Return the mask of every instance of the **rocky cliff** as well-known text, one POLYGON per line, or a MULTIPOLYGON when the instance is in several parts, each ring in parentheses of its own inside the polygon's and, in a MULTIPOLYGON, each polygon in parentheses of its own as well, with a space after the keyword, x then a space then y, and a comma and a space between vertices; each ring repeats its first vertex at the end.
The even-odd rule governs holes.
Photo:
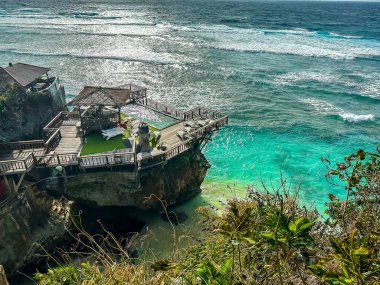
POLYGON ((147 209, 162 209, 162 200, 168 206, 187 200, 201 191, 200 187, 206 175, 207 169, 211 166, 199 150, 191 150, 163 164, 135 173, 127 171, 103 171, 80 173, 68 176, 66 180, 55 177, 47 179, 33 187, 29 187, 8 201, 6 206, 0 206, 0 264, 4 265, 7 273, 12 274, 22 266, 36 260, 35 254, 41 249, 36 248, 36 244, 41 244, 48 250, 53 250, 55 246, 60 245, 67 233, 66 229, 70 224, 69 213, 76 215, 78 210, 85 206, 100 212, 110 207, 121 206, 130 207, 128 212, 134 208, 147 209))
POLYGON ((0 142, 14 141, 32 139, 40 139, 42 135, 42 129, 63 107, 54 101, 53 98, 46 93, 31 93, 25 92, 21 87, 13 86, 0 94, 0 142))
POLYGON ((71 203, 64 199, 55 199, 35 188, 29 188, 5 201, 2 201, 2 206, 0 210, 0 264, 3 264, 8 274, 12 274, 23 265, 32 262, 36 259, 35 252, 41 252, 40 245, 47 249, 54 247, 54 240, 65 235, 65 228, 69 223, 69 214, 71 203))
POLYGON ((207 170, 210 166, 202 153, 198 150, 192 150, 168 161, 164 164, 143 170, 137 173, 124 171, 107 171, 88 173, 81 173, 69 179, 64 185, 64 192, 70 200, 78 201, 96 206, 131 206, 143 209, 161 209, 161 200, 165 201, 167 205, 172 205, 184 201, 202 191, 200 187, 206 175, 207 170))

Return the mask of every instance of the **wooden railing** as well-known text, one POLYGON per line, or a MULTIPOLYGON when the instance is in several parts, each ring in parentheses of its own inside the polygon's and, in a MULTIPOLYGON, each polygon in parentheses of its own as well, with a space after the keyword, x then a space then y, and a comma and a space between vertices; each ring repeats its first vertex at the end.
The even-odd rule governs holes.
POLYGON ((203 137, 207 132, 210 132, 220 128, 228 123, 228 116, 225 116, 221 118, 212 122, 207 125, 196 130, 188 134, 189 137, 196 139, 203 137))
POLYGON ((42 129, 45 131, 52 130, 50 129, 55 129, 59 128, 59 127, 62 123, 63 119, 63 115, 64 111, 63 111, 59 113, 42 129))
POLYGON ((15 150, 20 150, 33 149, 44 148, 44 141, 42 140, 34 140, 30 141, 23 141, 4 143, 0 144, 0 152, 9 152, 15 150))
POLYGON ((174 146, 165 152, 165 159, 168 160, 186 151, 192 147, 194 143, 194 139, 189 139, 187 140, 182 142, 174 146))
POLYGON ((44 146, 45 148, 45 152, 47 152, 47 153, 58 145, 61 138, 61 136, 60 129, 56 129, 56 131, 52 133, 48 140, 46 141, 44 146))
POLYGON ((63 121, 72 119, 73 120, 79 120, 80 118, 80 117, 79 113, 71 111, 72 112, 66 111, 62 111, 56 115, 43 129, 45 131, 54 130, 54 131, 61 126, 63 121))
POLYGON ((175 118, 181 120, 183 117, 183 112, 176 109, 172 107, 155 101, 150 99, 145 98, 141 98, 143 99, 137 101, 136 103, 143 106, 147 107, 153 110, 164 114, 175 118))
POLYGON ((147 91, 147 89, 138 85, 134 84, 128 84, 120 86, 120 88, 130 90, 132 94, 132 98, 135 100, 139 99, 140 98, 146 97, 147 91))
POLYGON ((105 167, 119 165, 135 164, 135 153, 129 152, 125 152, 127 153, 120 153, 100 154, 84 156, 80 156, 78 159, 79 163, 80 166, 84 168, 105 167))
POLYGON ((165 152, 165 159, 167 160, 182 153, 191 148, 196 140, 204 136, 206 133, 211 132, 228 123, 228 116, 225 115, 225 116, 207 125, 192 132, 187 135, 190 138, 186 140, 175 145, 171 148, 165 152))
POLYGON ((216 120, 220 119, 224 117, 229 117, 224 114, 218 111, 217 111, 202 107, 197 107, 183 113, 183 119, 185 120, 189 120, 200 117, 206 119, 211 119, 216 120))
POLYGON ((64 154, 50 154, 38 155, 34 156, 34 161, 37 167, 38 166, 46 166, 53 167, 57 166, 76 165, 78 164, 78 154, 76 153, 68 153, 64 154))
POLYGON ((33 155, 31 152, 26 158, 17 160, 14 160, 0 161, 0 174, 5 173, 9 174, 27 172, 33 167, 34 163, 33 155))
POLYGON ((49 152, 50 151, 55 147, 57 146, 61 138, 60 127, 65 120, 79 120, 80 116, 78 112, 74 112, 62 111, 52 119, 43 129, 45 133, 46 141, 44 146, 45 148, 45 152, 49 152))

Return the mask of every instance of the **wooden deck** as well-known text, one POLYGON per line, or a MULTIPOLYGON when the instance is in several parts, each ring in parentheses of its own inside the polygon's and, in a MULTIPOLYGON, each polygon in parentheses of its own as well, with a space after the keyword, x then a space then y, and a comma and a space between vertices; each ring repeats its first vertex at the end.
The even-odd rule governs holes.
MULTIPOLYGON (((0 175, 7 175, 20 173, 24 173, 30 171, 30 170, 34 165, 34 159, 33 152, 28 152, 29 154, 26 156, 23 155, 23 158, 11 159, 4 160, 0 161, 0 175)), ((26 155, 27 152, 24 153, 26 155)))
POLYGON ((79 134, 78 133, 77 128, 76 126, 68 125, 63 125, 59 128, 60 130, 61 138, 59 142, 57 147, 51 151, 50 150, 50 154, 53 153, 57 154, 74 153, 79 153, 80 150, 82 145, 82 140, 79 134))
POLYGON ((31 154, 42 155, 44 154, 44 150, 43 148, 39 148, 37 149, 32 149, 18 150, 14 150, 10 152, 0 154, 0 161, 13 160, 21 160, 26 158, 31 154))
POLYGON ((82 146, 82 134, 77 132, 80 127, 80 120, 79 115, 75 113, 63 112, 59 113, 44 129, 48 137, 46 141, 41 140, 17 142, 0 144, 0 175, 7 175, 17 173, 24 173, 29 171, 34 167, 51 167, 73 165, 77 165, 81 168, 112 167, 118 165, 134 165, 136 170, 152 166, 170 159, 192 148, 197 141, 209 135, 222 126, 228 123, 228 116, 218 112, 205 108, 195 108, 186 112, 180 112, 163 105, 155 104, 147 101, 145 106, 151 109, 158 108, 158 112, 170 113, 176 117, 182 117, 181 121, 166 128, 161 131, 161 141, 166 148, 166 151, 153 151, 150 156, 137 158, 134 147, 132 151, 116 153, 112 152, 104 154, 101 153, 89 156, 80 156, 79 153, 82 146), (177 133, 184 130, 184 125, 185 121, 193 121, 196 125, 191 132, 186 132, 186 138, 181 139, 177 133), (208 123, 201 127, 199 120, 204 120, 208 118, 208 123))
POLYGON ((178 137, 177 132, 183 130, 184 126, 183 122, 179 122, 179 123, 173 125, 166 128, 161 131, 161 143, 162 141, 164 145, 169 148, 181 142, 181 139, 178 137))

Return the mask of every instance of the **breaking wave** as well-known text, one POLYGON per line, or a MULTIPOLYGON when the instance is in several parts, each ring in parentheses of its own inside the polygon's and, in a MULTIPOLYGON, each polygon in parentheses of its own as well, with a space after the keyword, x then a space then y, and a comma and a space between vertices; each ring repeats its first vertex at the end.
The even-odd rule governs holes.
POLYGON ((367 121, 374 121, 375 117, 373 114, 356 114, 348 112, 328 102, 314 98, 305 98, 300 101, 309 105, 313 106, 316 111, 324 115, 327 115, 338 116, 344 120, 345 121, 352 123, 357 123, 367 121))
POLYGON ((363 115, 358 115, 351 113, 343 113, 338 115, 344 119, 344 120, 349 122, 356 123, 364 121, 374 121, 375 117, 375 116, 371 114, 363 115))
POLYGON ((380 56, 380 43, 376 41, 362 39, 361 37, 340 35, 327 32, 318 32, 301 29, 287 30, 265 30, 248 28, 239 28, 222 25, 216 25, 212 26, 189 26, 182 29, 193 32, 200 32, 211 38, 213 42, 209 47, 219 49, 230 51, 261 53, 268 53, 290 55, 295 55, 309 57, 325 57, 340 60, 344 59, 348 60, 358 58, 368 58, 380 56))

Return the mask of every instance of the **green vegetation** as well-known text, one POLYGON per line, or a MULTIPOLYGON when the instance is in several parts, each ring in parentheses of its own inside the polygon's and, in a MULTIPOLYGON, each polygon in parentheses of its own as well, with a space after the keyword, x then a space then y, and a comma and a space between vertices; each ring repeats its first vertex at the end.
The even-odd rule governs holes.
POLYGON ((48 93, 43 93, 29 92, 25 91, 22 87, 16 84, 13 84, 6 86, 4 90, 0 94, 0 114, 4 114, 13 110, 15 107, 20 105, 20 103, 26 103, 31 105, 36 104, 47 103, 51 101, 51 99, 48 93))
POLYGON ((354 154, 345 157, 343 162, 333 164, 327 159, 321 158, 327 169, 327 179, 342 186, 346 194, 344 201, 333 195, 329 195, 330 202, 326 203, 326 216, 322 216, 314 209, 309 209, 299 204, 297 189, 288 189, 286 181, 281 180, 280 187, 257 191, 248 187, 249 196, 241 200, 231 199, 223 214, 219 215, 212 209, 202 208, 198 210, 205 218, 206 237, 196 245, 183 251, 179 250, 168 253, 168 260, 147 260, 129 257, 128 248, 134 246, 134 238, 130 239, 122 246, 109 231, 100 242, 80 228, 82 239, 76 238, 79 243, 91 250, 91 257, 84 263, 78 266, 66 259, 69 265, 62 264, 44 274, 38 273, 34 276, 39 285, 56 284, 80 285, 153 284, 242 285, 276 284, 285 285, 297 284, 308 285, 326 284, 349 285, 380 284, 380 145, 376 151, 372 153, 359 150, 354 154))
POLYGON ((124 149, 125 147, 123 140, 124 135, 120 135, 109 139, 109 140, 104 139, 100 132, 92 132, 86 136, 86 142, 83 146, 82 150, 81 151, 81 155, 89 155, 104 152, 112 151, 116 149, 124 149))

